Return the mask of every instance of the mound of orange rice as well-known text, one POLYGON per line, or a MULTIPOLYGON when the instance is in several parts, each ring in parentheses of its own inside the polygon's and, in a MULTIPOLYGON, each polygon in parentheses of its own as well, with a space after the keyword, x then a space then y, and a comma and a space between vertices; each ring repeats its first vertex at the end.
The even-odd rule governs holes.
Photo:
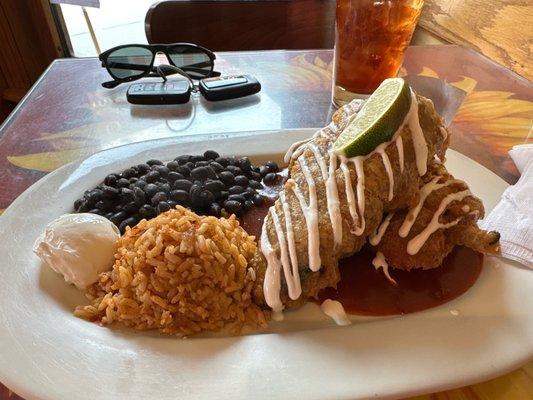
POLYGON ((100 281, 88 288, 87 295, 91 302, 89 306, 80 306, 74 311, 77 316, 106 324, 117 322, 136 329, 157 329, 164 333, 186 336, 203 331, 213 331, 228 327, 233 333, 238 332, 246 325, 253 328, 264 327, 266 322, 263 312, 253 303, 251 294, 256 274, 249 264, 256 250, 255 238, 247 234, 234 216, 226 219, 198 215, 180 206, 150 220, 144 220, 132 229, 128 229, 119 240, 113 270, 100 274, 100 281))

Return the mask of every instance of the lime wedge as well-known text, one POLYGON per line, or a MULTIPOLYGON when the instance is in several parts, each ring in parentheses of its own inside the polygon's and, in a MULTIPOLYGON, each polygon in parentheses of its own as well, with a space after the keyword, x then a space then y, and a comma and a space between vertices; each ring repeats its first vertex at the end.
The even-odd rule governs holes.
POLYGON ((391 78, 384 80, 381 84, 367 100, 361 109, 339 136, 334 144, 334 149, 338 154, 342 154, 348 157, 352 157, 369 154, 380 144, 391 140, 394 134, 403 122, 409 110, 411 101, 411 92, 408 84, 401 78, 391 78))

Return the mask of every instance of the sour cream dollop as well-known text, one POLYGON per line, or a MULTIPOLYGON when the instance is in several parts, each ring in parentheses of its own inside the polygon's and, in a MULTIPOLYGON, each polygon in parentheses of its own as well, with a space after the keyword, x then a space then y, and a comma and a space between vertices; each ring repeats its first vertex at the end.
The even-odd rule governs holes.
POLYGON ((88 286, 98 281, 99 274, 112 269, 118 240, 120 236, 119 229, 110 221, 99 215, 87 213, 65 214, 48 224, 44 232, 35 242, 33 250, 42 261, 56 272, 62 274, 66 281, 72 283, 80 289, 84 289, 88 286))

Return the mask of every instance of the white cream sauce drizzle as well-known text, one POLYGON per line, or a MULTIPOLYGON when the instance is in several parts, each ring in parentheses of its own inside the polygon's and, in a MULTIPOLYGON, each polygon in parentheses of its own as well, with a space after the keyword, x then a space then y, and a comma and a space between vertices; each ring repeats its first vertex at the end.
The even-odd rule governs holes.
POLYGON ((389 213, 383 220, 382 222, 376 230, 369 238, 369 243, 374 246, 378 245, 380 242, 389 225, 391 220, 394 215, 394 213, 389 213))
POLYGON ((403 238, 407 237, 423 206, 428 196, 433 192, 439 189, 450 185, 450 184, 458 182, 458 180, 449 180, 444 183, 438 183, 439 177, 435 177, 429 182, 423 186, 420 190, 420 197, 418 202, 415 207, 410 209, 399 230, 399 236, 403 238))
POLYGON ((392 201, 394 194, 393 195, 394 184, 394 177, 392 169, 392 166, 389 158, 385 151, 386 147, 382 145, 388 145, 388 141, 378 146, 375 150, 377 153, 381 155, 383 163, 385 167, 386 172, 388 176, 389 184, 388 201, 392 201))
MULTIPOLYGON (((337 163, 343 174, 350 214, 354 222, 354 234, 359 236, 365 231, 365 187, 364 160, 376 153, 381 155, 389 180, 389 201, 394 197, 394 178, 391 162, 385 150, 394 140, 397 147, 400 171, 404 171, 404 154, 401 133, 403 126, 408 125, 411 131, 418 172, 422 175, 427 170, 427 145, 418 120, 418 105, 415 94, 411 92, 412 98, 410 110, 390 142, 383 143, 370 154, 347 159, 331 150, 328 151, 328 163, 312 140, 318 137, 334 137, 338 128, 334 123, 316 132, 311 138, 297 142, 291 145, 284 158, 285 162, 297 159, 309 189, 309 204, 301 189, 294 180, 289 178, 287 188, 292 189, 297 198, 306 222, 308 237, 309 268, 313 271, 317 271, 321 268, 320 249, 320 242, 318 226, 318 204, 315 180, 305 158, 302 156, 307 147, 312 151, 326 185, 326 200, 333 232, 335 246, 342 243, 342 219, 336 177, 337 163), (353 190, 348 162, 353 163, 357 177, 356 195, 353 190)), ((281 270, 282 265, 289 289, 291 298, 301 291, 295 240, 289 207, 282 192, 280 200, 285 218, 286 238, 276 213, 269 210, 279 243, 281 260, 277 257, 269 240, 265 222, 261 237, 261 249, 267 261, 267 268, 264 284, 265 301, 273 309, 275 318, 280 318, 283 305, 280 299, 281 281, 281 270)), ((385 261, 383 268, 386 275, 390 278, 385 261)))
POLYGON ((343 307, 341 303, 335 300, 327 299, 321 304, 321 308, 324 313, 331 318, 332 318, 335 323, 340 326, 344 326, 351 325, 351 321, 349 320, 343 307))
POLYGON ((401 135, 398 135, 396 139, 396 145, 398 153, 398 157, 400 169, 400 172, 403 172, 404 168, 404 160, 403 141, 401 135))
POLYGON ((309 193, 309 204, 306 204, 305 196, 299 187, 295 183, 293 189, 300 203, 307 225, 308 241, 309 263, 309 268, 315 272, 319 270, 321 266, 319 233, 318 224, 318 203, 315 182, 306 160, 302 155, 298 159, 302 172, 307 182, 309 193))
POLYGON ((337 162, 337 155, 331 150, 328 152, 329 156, 329 168, 325 159, 320 150, 314 143, 309 143, 308 148, 313 152, 315 159, 319 166, 321 171, 322 177, 325 183, 327 203, 327 205, 333 232, 335 246, 339 246, 342 242, 342 220, 340 210, 340 203, 338 195, 338 191, 335 174, 337 162))
POLYGON ((301 294, 301 284, 299 276, 298 265, 292 265, 292 272, 291 269, 291 264, 285 236, 278 217, 276 213, 272 211, 271 215, 274 227, 279 240, 281 259, 281 263, 283 267, 284 275, 287 285, 289 297, 293 300, 298 299, 301 294))
POLYGON ((407 124, 412 134, 413 145, 415 152, 416 163, 418 172, 420 176, 424 175, 427 171, 428 147, 422 130, 419 122, 418 113, 418 104, 415 93, 411 91, 411 106, 403 124, 407 124))
POLYGON ((464 191, 452 193, 446 196, 441 202, 438 209, 434 214, 429 224, 416 236, 407 243, 407 253, 411 255, 417 254, 430 236, 433 233, 439 229, 446 229, 455 225, 459 222, 461 218, 459 218, 447 224, 443 224, 439 222, 439 218, 444 212, 449 204, 454 201, 460 201, 467 197, 472 195, 469 190, 464 190, 464 191))
POLYGON ((376 270, 377 270, 381 267, 383 271, 388 280, 395 285, 397 285, 397 282, 390 276, 388 268, 388 264, 382 252, 377 252, 375 257, 372 261, 372 263, 376 270))

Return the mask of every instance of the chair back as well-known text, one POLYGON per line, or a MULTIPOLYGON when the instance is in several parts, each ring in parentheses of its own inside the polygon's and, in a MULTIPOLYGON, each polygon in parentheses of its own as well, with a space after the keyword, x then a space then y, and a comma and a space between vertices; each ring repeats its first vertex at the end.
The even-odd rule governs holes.
POLYGON ((193 42, 215 51, 248 50, 290 49, 332 48, 334 43, 335 0, 268 0, 234 1, 221 0, 215 1, 173 0, 154 3, 147 13, 145 21, 145 31, 149 43, 193 42))

